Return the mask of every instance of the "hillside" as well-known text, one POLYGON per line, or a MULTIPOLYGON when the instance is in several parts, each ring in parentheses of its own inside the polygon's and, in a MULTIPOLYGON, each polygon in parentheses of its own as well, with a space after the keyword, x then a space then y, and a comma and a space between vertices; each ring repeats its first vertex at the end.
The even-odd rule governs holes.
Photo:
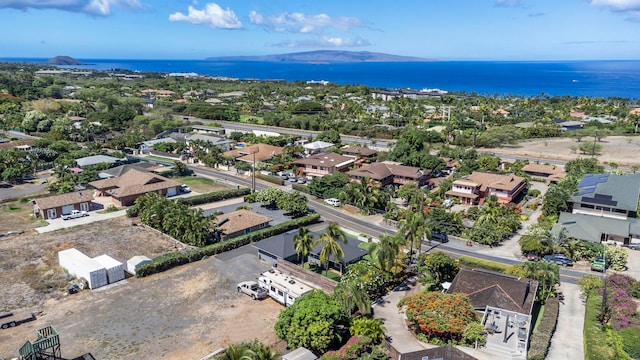
POLYGON ((277 62, 317 63, 343 63, 366 62, 420 62, 431 61, 429 59, 388 54, 363 51, 358 52, 350 51, 319 50, 315 51, 282 54, 255 56, 235 56, 213 57, 205 58, 209 61, 254 61, 277 62))
POLYGON ((68 56, 56 56, 48 60, 47 59, 47 64, 56 65, 85 65, 84 63, 78 60, 68 56))

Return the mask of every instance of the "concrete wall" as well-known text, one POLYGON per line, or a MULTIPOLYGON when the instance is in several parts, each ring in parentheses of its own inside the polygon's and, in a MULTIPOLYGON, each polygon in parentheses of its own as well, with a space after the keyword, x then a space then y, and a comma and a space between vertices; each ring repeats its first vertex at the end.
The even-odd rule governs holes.
POLYGON ((323 276, 314 272, 307 270, 299 266, 284 260, 280 259, 278 260, 277 269, 287 275, 291 275, 300 279, 305 282, 313 284, 319 286, 324 292, 329 294, 333 292, 333 290, 337 284, 337 282, 323 276))

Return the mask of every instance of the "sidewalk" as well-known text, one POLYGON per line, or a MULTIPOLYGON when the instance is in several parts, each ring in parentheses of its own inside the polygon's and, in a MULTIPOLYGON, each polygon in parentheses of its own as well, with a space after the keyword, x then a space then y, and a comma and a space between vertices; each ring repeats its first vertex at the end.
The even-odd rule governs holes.
POLYGON ((559 290, 565 297, 560 303, 559 315, 556 330, 551 341, 551 345, 546 359, 552 360, 577 359, 584 359, 583 334, 585 306, 580 296, 580 291, 578 286, 574 284, 562 283, 559 290))

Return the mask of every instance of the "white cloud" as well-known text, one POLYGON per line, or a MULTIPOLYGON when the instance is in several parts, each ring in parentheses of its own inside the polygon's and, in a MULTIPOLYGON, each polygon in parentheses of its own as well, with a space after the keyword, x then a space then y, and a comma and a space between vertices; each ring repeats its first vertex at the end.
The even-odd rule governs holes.
POLYGON ((525 1, 523 0, 495 0, 495 5, 501 7, 524 7, 525 5, 525 1))
POLYGON ((273 44, 274 47, 297 48, 331 47, 360 47, 369 46, 370 44, 368 40, 361 38, 353 38, 331 37, 321 37, 317 39, 313 39, 292 41, 286 41, 273 44))
POLYGON ((139 0, 0 0, 0 8, 11 8, 23 10, 32 9, 56 9, 64 11, 84 13, 96 16, 109 16, 113 7, 123 7, 133 9, 139 9, 143 7, 139 0))
POLYGON ((331 17, 325 14, 310 15, 298 12, 291 13, 287 12, 275 15, 266 16, 252 10, 249 15, 249 19, 252 24, 260 26, 269 31, 295 33, 320 33, 327 28, 335 28, 343 30, 347 30, 364 26, 363 22, 359 19, 354 17, 331 17))
POLYGON ((606 7, 613 11, 625 12, 626 11, 640 11, 640 0, 591 0, 591 5, 600 6, 606 7))
POLYGON ((186 15, 180 12, 177 12, 169 16, 169 20, 173 22, 182 21, 188 22, 194 24, 201 24, 208 25, 215 28, 228 29, 241 29, 243 25, 234 12, 228 8, 222 9, 217 3, 207 3, 202 11, 190 6, 188 8, 188 14, 186 15))

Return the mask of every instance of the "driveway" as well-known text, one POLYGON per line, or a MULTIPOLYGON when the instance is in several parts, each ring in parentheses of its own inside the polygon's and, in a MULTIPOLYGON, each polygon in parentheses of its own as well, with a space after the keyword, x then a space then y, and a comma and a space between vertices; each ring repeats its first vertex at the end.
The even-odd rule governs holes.
POLYGON ((47 220, 49 224, 46 226, 35 228, 38 233, 43 233, 76 226, 81 225, 87 224, 108 219, 126 215, 126 210, 121 210, 113 212, 105 213, 89 212, 89 216, 74 219, 64 220, 60 218, 49 220, 47 220))
POLYGON ((563 282, 558 290, 564 295, 564 300, 561 300, 557 327, 552 339, 550 348, 546 359, 552 360, 579 359, 584 359, 583 336, 585 306, 581 298, 578 285, 563 282))

